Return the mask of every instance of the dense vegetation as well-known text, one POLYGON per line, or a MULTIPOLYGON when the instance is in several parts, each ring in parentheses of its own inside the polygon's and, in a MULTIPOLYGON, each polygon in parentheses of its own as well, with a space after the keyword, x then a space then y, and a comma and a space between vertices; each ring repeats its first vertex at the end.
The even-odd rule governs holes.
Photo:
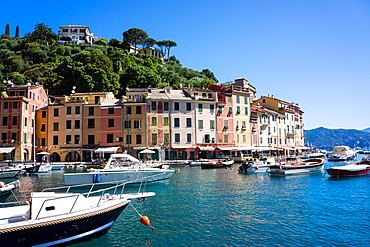
POLYGON ((330 150, 335 146, 344 145, 348 146, 352 148, 356 147, 365 148, 370 148, 370 133, 365 130, 364 131, 352 129, 329 129, 321 127, 314 129, 310 130, 306 130, 306 145, 311 145, 318 148, 330 150))
MULTIPOLYGON (((112 39, 108 41, 105 39, 97 40, 94 45, 57 44, 56 35, 46 24, 38 23, 32 33, 28 33, 23 37, 19 37, 19 27, 16 28, 16 34, 14 38, 10 37, 10 25, 6 25, 5 32, 0 39, 0 85, 5 80, 11 80, 14 84, 39 83, 49 90, 49 94, 70 94, 72 87, 76 86, 76 92, 112 91, 119 97, 125 94, 126 88, 162 88, 168 85, 176 89, 182 85, 207 88, 211 83, 217 83, 217 79, 209 69, 205 69, 200 72, 183 67, 177 58, 169 55, 171 47, 177 46, 176 42, 170 40, 156 41, 148 36, 143 29, 131 28, 123 33, 123 41, 112 39), (158 58, 148 55, 129 53, 129 45, 140 48, 158 46, 167 56, 164 63, 158 58)), ((68 41, 69 36, 64 39, 68 41)))

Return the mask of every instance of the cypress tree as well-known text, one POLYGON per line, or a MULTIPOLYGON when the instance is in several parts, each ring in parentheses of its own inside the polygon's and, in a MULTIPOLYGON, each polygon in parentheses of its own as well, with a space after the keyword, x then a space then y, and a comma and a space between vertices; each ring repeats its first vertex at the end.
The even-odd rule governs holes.
POLYGON ((9 36, 10 36, 10 24, 7 24, 6 27, 5 34, 9 36))
POLYGON ((16 29, 15 38, 19 37, 19 27, 17 24, 16 29))

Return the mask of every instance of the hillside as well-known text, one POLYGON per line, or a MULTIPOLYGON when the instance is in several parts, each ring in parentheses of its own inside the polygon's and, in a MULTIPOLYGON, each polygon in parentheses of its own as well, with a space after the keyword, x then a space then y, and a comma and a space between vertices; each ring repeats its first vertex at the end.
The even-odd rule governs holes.
POLYGON ((355 147, 366 148, 370 147, 370 132, 363 130, 364 131, 352 129, 329 129, 321 127, 314 129, 310 130, 306 130, 306 145, 311 145, 318 148, 331 150, 333 146, 344 145, 354 148, 355 147))

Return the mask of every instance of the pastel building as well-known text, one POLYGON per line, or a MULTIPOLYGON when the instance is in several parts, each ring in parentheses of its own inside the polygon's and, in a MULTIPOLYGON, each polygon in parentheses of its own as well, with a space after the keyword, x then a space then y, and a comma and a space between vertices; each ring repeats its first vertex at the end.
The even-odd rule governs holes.
POLYGON ((106 158, 112 153, 118 152, 121 145, 121 139, 116 139, 117 136, 122 137, 121 106, 120 101, 115 99, 113 93, 109 92, 104 92, 100 93, 76 93, 69 96, 53 96, 47 107, 40 109, 37 119, 41 121, 38 125, 36 135, 39 144, 38 151, 46 151, 51 153, 51 161, 93 161, 98 158, 106 158), (45 135, 45 130, 47 135, 45 142, 43 139, 45 135))
MULTIPOLYGON (((274 124, 273 128, 276 128, 276 133, 272 137, 272 143, 280 152, 284 152, 284 154, 291 154, 296 153, 296 146, 303 148, 304 139, 303 128, 303 121, 302 117, 303 113, 300 109, 297 104, 293 103, 289 103, 275 98, 273 95, 269 96, 263 96, 259 99, 252 103, 264 107, 278 113, 272 120, 274 124)), ((263 130, 264 126, 259 126, 263 130)))
POLYGON ((0 99, 0 112, 1 126, 0 133, 1 137, 0 154, 0 161, 8 160, 11 161, 27 161, 36 159, 35 150, 35 118, 37 109, 47 105, 48 101, 48 96, 43 86, 37 85, 15 85, 8 81, 8 86, 0 87, 1 94, 0 99))
MULTIPOLYGON (((124 97, 124 101, 122 105, 123 109, 122 122, 123 120, 123 142, 122 146, 124 151, 136 157, 144 158, 144 155, 141 155, 140 152, 150 146, 148 144, 147 126, 148 128, 147 119, 147 105, 146 98, 148 95, 148 89, 138 89, 127 89, 124 97)), ((159 152, 154 153, 151 158, 159 159, 159 152)), ((157 151, 158 146, 155 146, 157 151)), ((169 131, 167 129, 166 133, 169 131)), ((166 143, 169 144, 169 141, 166 143)))
POLYGON ((193 127, 189 124, 192 120, 191 117, 195 118, 194 119, 195 125, 195 135, 189 131, 187 134, 189 137, 189 143, 191 137, 194 136, 195 141, 197 148, 195 153, 196 157, 201 158, 213 158, 215 154, 217 135, 216 117, 217 113, 216 109, 217 103, 217 92, 207 89, 193 88, 191 89, 184 89, 184 92, 188 93, 191 98, 194 102, 188 102, 189 106, 187 110, 188 115, 192 112, 191 110, 190 104, 194 104, 194 116, 187 116, 187 127, 193 127))
POLYGON ((170 118, 171 104, 171 100, 169 96, 172 93, 170 88, 163 89, 148 89, 148 93, 146 98, 147 102, 146 117, 147 115, 147 127, 146 125, 147 133, 147 138, 148 148, 155 151, 154 157, 158 157, 160 159, 169 159, 170 154, 169 153, 171 145, 171 124, 173 123, 170 118))

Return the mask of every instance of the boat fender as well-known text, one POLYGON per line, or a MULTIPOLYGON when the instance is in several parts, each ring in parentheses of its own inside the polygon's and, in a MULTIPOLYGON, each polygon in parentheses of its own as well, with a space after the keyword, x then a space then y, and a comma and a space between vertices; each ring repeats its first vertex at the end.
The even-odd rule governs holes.
POLYGON ((1 188, 5 187, 5 183, 2 181, 0 181, 0 188, 1 188))
POLYGON ((102 174, 94 174, 93 177, 93 183, 100 183, 101 175, 102 174))
POLYGON ((156 230, 155 228, 151 226, 150 222, 149 217, 145 216, 141 216, 140 218, 140 222, 144 225, 150 226, 149 227, 153 230, 151 231, 156 231, 156 230))

